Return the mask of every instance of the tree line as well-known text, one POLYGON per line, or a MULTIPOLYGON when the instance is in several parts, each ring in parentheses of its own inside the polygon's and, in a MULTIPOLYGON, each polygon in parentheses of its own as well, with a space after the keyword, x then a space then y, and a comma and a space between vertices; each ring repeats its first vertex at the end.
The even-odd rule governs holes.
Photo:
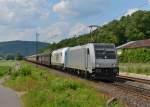
POLYGON ((89 34, 80 35, 79 37, 75 38, 73 38, 65 39, 57 43, 51 43, 48 48, 47 50, 51 49, 52 50, 64 47, 71 46, 82 45, 90 42, 101 43, 113 43, 117 46, 118 46, 127 42, 137 40, 146 39, 150 38, 150 11, 144 11, 140 10, 130 15, 121 17, 119 20, 114 20, 105 25, 102 26, 92 32, 92 35, 93 41, 91 41, 91 35, 89 34))
POLYGON ((10 53, 8 53, 4 55, 4 53, 0 53, 0 60, 22 60, 24 58, 23 55, 22 55, 18 52, 14 54, 10 53))

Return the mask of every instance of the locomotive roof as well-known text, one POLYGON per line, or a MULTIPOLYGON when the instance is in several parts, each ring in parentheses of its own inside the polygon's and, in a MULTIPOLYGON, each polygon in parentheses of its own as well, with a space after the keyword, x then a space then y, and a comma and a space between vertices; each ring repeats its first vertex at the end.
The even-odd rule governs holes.
POLYGON ((58 49, 53 51, 52 53, 63 52, 69 48, 70 47, 66 47, 64 48, 58 49))

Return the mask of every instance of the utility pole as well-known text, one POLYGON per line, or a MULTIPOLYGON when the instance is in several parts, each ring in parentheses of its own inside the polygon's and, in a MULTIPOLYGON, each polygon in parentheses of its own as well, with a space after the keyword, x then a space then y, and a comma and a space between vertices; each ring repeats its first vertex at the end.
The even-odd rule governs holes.
POLYGON ((98 28, 100 26, 96 25, 91 25, 87 27, 91 28, 90 29, 91 42, 95 42, 94 41, 92 33, 93 31, 92 32, 93 28, 98 28))
POLYGON ((38 33, 36 33, 36 56, 38 53, 38 39, 40 34, 38 33))
MULTIPOLYGON (((36 61, 38 61, 38 55, 37 57, 38 53, 38 39, 40 34, 36 32, 36 61)), ((37 69, 37 65, 36 63, 36 67, 37 69)))

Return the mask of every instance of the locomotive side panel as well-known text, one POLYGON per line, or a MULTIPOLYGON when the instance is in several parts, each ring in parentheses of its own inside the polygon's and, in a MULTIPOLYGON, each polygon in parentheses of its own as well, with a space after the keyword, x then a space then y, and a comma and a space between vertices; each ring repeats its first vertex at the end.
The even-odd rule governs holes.
POLYGON ((79 47, 70 48, 66 54, 66 60, 65 67, 70 68, 82 70, 86 70, 87 68, 87 55, 86 48, 82 48, 81 46, 77 46, 79 47))
POLYGON ((68 49, 69 48, 63 48, 52 52, 51 59, 51 64, 55 66, 65 67, 64 66, 65 60, 66 56, 65 56, 68 49))

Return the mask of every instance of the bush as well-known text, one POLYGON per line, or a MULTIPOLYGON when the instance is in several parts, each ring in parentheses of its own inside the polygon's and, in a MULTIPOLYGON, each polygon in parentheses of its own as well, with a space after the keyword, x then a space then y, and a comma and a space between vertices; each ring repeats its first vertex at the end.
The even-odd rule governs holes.
POLYGON ((22 67, 20 70, 21 75, 23 76, 27 76, 31 75, 31 68, 29 67, 22 67))
POLYGON ((132 73, 143 74, 150 75, 150 64, 148 63, 121 63, 120 66, 120 71, 132 73))
POLYGON ((12 69, 10 73, 12 78, 13 79, 14 79, 19 76, 29 76, 33 73, 31 73, 31 68, 29 67, 24 66, 22 67, 18 70, 16 70, 12 69))
POLYGON ((14 79, 20 75, 20 72, 18 71, 13 71, 15 72, 11 73, 11 78, 14 79))
POLYGON ((122 54, 119 56, 119 61, 125 63, 150 63, 150 49, 146 48, 142 48, 138 49, 127 49, 123 50, 122 54))
POLYGON ((1 77, 8 73, 9 69, 9 67, 5 66, 0 66, 0 77, 1 77))

